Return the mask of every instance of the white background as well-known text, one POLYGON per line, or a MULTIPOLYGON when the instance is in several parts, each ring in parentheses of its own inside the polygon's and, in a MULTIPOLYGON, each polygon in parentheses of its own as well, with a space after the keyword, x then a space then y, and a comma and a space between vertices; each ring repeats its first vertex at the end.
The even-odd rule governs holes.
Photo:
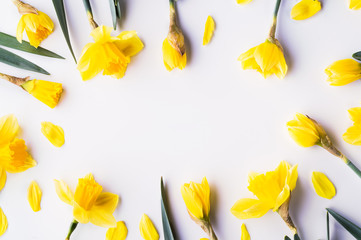
MULTIPOLYGON (((87 82, 82 81, 65 42, 51 0, 33 0, 27 1, 53 18, 56 31, 41 45, 64 56, 66 60, 51 59, 21 52, 17 53, 43 67, 53 75, 48 76, 20 70, 0 64, 1 72, 64 83, 65 92, 57 108, 51 109, 17 87, 4 81, 0 81, 0 116, 12 113, 16 115, 22 128, 22 135, 39 165, 20 174, 9 174, 5 188, 0 195, 0 206, 8 217, 9 227, 2 239, 64 239, 72 218, 72 208, 58 199, 54 189, 53 179, 63 179, 74 189, 79 178, 91 171, 105 190, 119 194, 121 202, 115 212, 116 219, 125 221, 129 230, 128 239, 141 239, 138 226, 142 214, 147 213, 154 222, 162 238, 160 203, 160 177, 164 176, 167 186, 174 228, 177 239, 190 240, 207 236, 188 216, 180 191, 182 184, 191 180, 200 182, 203 176, 207 176, 211 189, 211 219, 218 237, 223 240, 240 239, 241 221, 230 214, 230 209, 237 199, 254 196, 247 190, 247 175, 250 170, 262 172, 274 169, 282 159, 299 165, 299 179, 291 200, 291 214, 303 239, 326 239, 326 207, 330 207, 361 225, 360 209, 361 181, 346 165, 319 147, 302 148, 295 144, 289 136, 285 124, 297 112, 308 114, 325 126, 336 145, 361 168, 361 147, 346 144, 341 136, 352 123, 347 114, 348 108, 360 106, 361 81, 342 87, 332 87, 327 84, 324 69, 334 61, 351 57, 352 53, 361 50, 361 11, 350 11, 346 0, 334 1, 324 0, 322 11, 310 19, 298 22, 290 19, 290 10, 297 0, 284 0, 281 6, 277 36, 285 50, 289 71, 284 81, 273 77, 264 80, 256 71, 242 70, 237 58, 242 53, 265 40, 270 27, 275 0, 255 0, 247 6, 237 5, 234 0, 179 0, 177 4, 180 24, 186 36, 188 63, 183 71, 167 72, 162 61, 162 42, 167 34, 169 19, 168 0, 124 0, 121 30, 136 30, 145 45, 145 49, 132 59, 124 78, 120 80, 99 76, 87 82), (327 174, 337 187, 337 196, 332 200, 322 199, 314 192, 311 181, 311 171, 321 171, 327 174), (40 132, 41 121, 50 121, 63 127, 66 135, 66 144, 61 148, 53 147, 40 132), (27 188, 32 180, 37 180, 43 190, 42 211, 33 213, 27 201, 27 188), (214 38, 208 47, 202 46, 204 25, 208 15, 213 16, 217 25, 214 38)), ((65 1, 71 38, 75 53, 79 57, 82 47, 92 40, 89 35, 90 29, 81 1, 65 1)), ((263 217, 244 221, 253 239, 283 239, 284 234, 292 234, 277 214, 270 212, 263 217)), ((10 0, 2 0, 0 4, 0 31, 15 35, 19 15, 10 0)), ((78 226, 71 239, 77 240, 104 239, 106 230, 88 223, 78 226)), ((92 0, 95 19, 99 24, 112 25, 108 1, 92 0)), ((332 220, 332 240, 354 238, 332 220)))

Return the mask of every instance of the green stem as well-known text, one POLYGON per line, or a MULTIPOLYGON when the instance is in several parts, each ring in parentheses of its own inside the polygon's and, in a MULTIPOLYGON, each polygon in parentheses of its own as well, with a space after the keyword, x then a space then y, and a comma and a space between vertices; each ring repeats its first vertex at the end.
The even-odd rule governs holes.
POLYGON ((273 18, 273 22, 270 30, 269 37, 271 38, 275 38, 275 35, 277 23, 277 19, 280 7, 281 1, 282 0, 277 0, 276 5, 274 11, 273 18))
POLYGON ((98 24, 94 21, 93 14, 90 2, 89 0, 83 0, 83 3, 87 14, 88 20, 92 28, 94 29, 98 27, 98 24))
POLYGON ((175 0, 169 0, 169 2, 170 6, 174 8, 175 2, 175 0))
POLYGON ((277 18, 280 6, 281 2, 281 0, 277 0, 276 5, 274 11, 274 17, 277 18))
POLYGON ((68 234, 65 240, 69 240, 71 236, 71 235, 76 228, 78 224, 78 221, 74 220, 73 221, 70 226, 68 234))
POLYGON ((358 175, 361 179, 361 172, 350 160, 346 158, 346 164, 358 175))

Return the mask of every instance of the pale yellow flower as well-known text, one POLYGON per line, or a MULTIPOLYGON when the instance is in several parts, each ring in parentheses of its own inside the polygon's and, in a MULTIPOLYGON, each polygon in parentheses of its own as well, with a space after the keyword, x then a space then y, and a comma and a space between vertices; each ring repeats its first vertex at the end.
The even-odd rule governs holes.
POLYGON ((350 0, 349 8, 353 10, 357 10, 361 9, 361 0, 350 0))
POLYGON ((48 122, 42 122, 41 125, 41 131, 46 138, 55 146, 57 147, 61 147, 64 143, 65 142, 64 133, 63 129, 59 126, 52 124, 54 123, 48 122))
POLYGON ((344 132, 343 137, 344 141, 350 144, 355 145, 361 145, 361 107, 355 107, 348 110, 351 120, 354 122, 353 126, 349 127, 345 133, 344 132))
POLYGON ((316 193, 321 197, 328 199, 332 199, 336 194, 336 190, 333 184, 328 178, 326 175, 320 172, 313 172, 312 175, 312 182, 316 193))
POLYGON ((0 209, 0 236, 1 236, 6 232, 8 225, 7 217, 6 216, 1 208, 0 209))
POLYGON ((246 52, 240 55, 238 59, 241 62, 243 69, 252 69, 256 70, 262 74, 265 79, 273 74, 275 74, 279 79, 283 79, 287 73, 288 67, 286 63, 282 48, 278 40, 274 39, 267 39, 264 43, 252 48, 246 52))
POLYGON ((97 183, 94 179, 93 174, 87 174, 84 178, 80 178, 74 194, 72 192, 66 183, 62 181, 54 180, 55 184, 56 191, 60 199, 73 207, 73 217, 77 222, 85 224, 89 222, 95 225, 103 227, 116 227, 116 221, 113 215, 112 215, 116 208, 118 204, 118 195, 111 193, 103 192, 102 186, 97 183))
POLYGON ((299 2, 292 8, 291 13, 291 18, 295 20, 303 20, 311 17, 321 10, 321 3, 317 0, 302 0, 299 2))
POLYGON ((29 80, 22 84, 21 85, 22 88, 39 100, 51 108, 52 108, 56 107, 60 99, 61 95, 63 91, 62 84, 60 83, 53 82, 41 80, 29 80))
POLYGON ((126 226, 124 222, 122 221, 118 221, 117 224, 118 225, 114 228, 109 228, 106 233, 106 240, 125 240, 127 236, 128 231, 126 226))
POLYGON ((238 4, 247 4, 253 1, 254 0, 236 0, 238 4))
POLYGON ((28 201, 31 207, 34 212, 37 212, 41 210, 41 206, 40 205, 42 196, 42 192, 37 182, 33 181, 32 181, 28 189, 28 201))
POLYGON ((358 62, 352 59, 342 59, 344 60, 339 60, 335 62, 329 66, 325 69, 325 73, 329 76, 328 77, 327 81, 333 86, 342 86, 348 84, 357 80, 361 78, 361 64, 358 62))
POLYGON ((130 62, 130 58, 142 50, 144 46, 142 42, 137 35, 135 31, 127 31, 123 32, 116 37, 111 36, 112 27, 100 26, 91 31, 91 35, 94 39, 94 43, 89 43, 84 47, 77 67, 84 81, 91 79, 103 71, 103 75, 108 75, 118 79, 122 78, 125 74, 127 66, 130 62))
POLYGON ((245 224, 243 223, 241 227, 241 240, 249 240, 251 239, 248 231, 245 224))
POLYGON ((212 39, 215 27, 215 23, 213 18, 210 16, 208 16, 206 21, 204 33, 203 38, 203 45, 207 45, 211 40, 212 39))
POLYGON ((33 13, 23 14, 18 24, 17 31, 17 36, 16 34, 17 39, 21 44, 23 36, 23 31, 25 30, 29 39, 30 44, 35 47, 37 48, 43 40, 47 38, 53 31, 54 27, 54 25, 52 21, 49 17, 49 16, 44 13, 38 10, 38 14, 33 13))
POLYGON ((143 214, 139 225, 140 234, 144 240, 159 240, 159 235, 153 223, 149 217, 145 214, 143 214))

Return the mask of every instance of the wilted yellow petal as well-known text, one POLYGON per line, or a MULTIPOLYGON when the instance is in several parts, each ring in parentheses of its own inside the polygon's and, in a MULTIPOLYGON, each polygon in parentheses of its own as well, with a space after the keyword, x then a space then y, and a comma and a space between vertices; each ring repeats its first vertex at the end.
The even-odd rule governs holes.
POLYGON ((45 104, 52 108, 56 107, 60 99, 61 95, 63 91, 61 83, 52 82, 48 81, 40 80, 29 80, 20 86, 36 98, 45 104))
POLYGON ((291 18, 295 20, 303 20, 311 17, 321 10, 321 3, 317 0, 302 0, 294 6, 291 11, 291 18))
POLYGON ((209 15, 206 21, 204 33, 203 40, 203 45, 207 45, 210 41, 213 35, 213 34, 215 27, 215 23, 212 17, 210 16, 209 15))
POLYGON ((17 134, 19 130, 19 125, 17 120, 15 116, 11 114, 12 115, 7 115, 0 118, 0 146, 10 142, 13 141, 17 134))
POLYGON ((56 192, 59 198, 64 202, 70 205, 73 205, 74 198, 73 194, 70 189, 69 187, 64 181, 54 180, 54 181, 56 192))
POLYGON ((31 207, 34 212, 37 212, 41 210, 41 206, 40 205, 42 196, 42 192, 38 184, 34 181, 32 181, 28 189, 28 200, 31 207))
POLYGON ((145 214, 144 213, 141 219, 139 227, 141 236, 145 240, 159 240, 159 235, 152 222, 149 217, 145 214))
POLYGON ((247 4, 251 2, 253 0, 236 0, 238 4, 247 4))
POLYGON ((64 133, 63 129, 59 126, 52 124, 54 123, 48 122, 42 122, 41 125, 41 131, 46 138, 55 146, 57 147, 61 147, 64 143, 65 142, 64 133))
POLYGON ((7 178, 5 169, 1 167, 0 168, 0 191, 4 188, 6 181, 7 178))
POLYGON ((328 179, 326 175, 320 172, 313 172, 312 175, 312 182, 315 190, 318 195, 324 198, 328 199, 332 199, 336 194, 336 190, 334 186, 330 180, 328 179))
POLYGON ((243 223, 241 227, 241 240, 249 240, 251 239, 245 224, 243 223))
POLYGON ((2 236, 6 231, 8 226, 8 222, 6 217, 2 209, 0 207, 0 236, 2 236))
POLYGON ((361 0, 350 0, 350 3, 349 8, 353 10, 357 10, 361 9, 361 0))
POLYGON ((118 225, 114 228, 109 228, 106 233, 106 240, 125 240, 127 236, 128 231, 126 226, 124 222, 122 221, 118 221, 117 224, 118 225))

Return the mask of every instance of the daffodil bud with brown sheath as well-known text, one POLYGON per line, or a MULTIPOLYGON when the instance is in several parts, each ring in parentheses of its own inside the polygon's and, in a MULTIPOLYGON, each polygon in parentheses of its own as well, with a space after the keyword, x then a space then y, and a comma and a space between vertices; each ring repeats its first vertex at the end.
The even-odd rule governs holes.
POLYGON ((38 16, 38 10, 34 7, 29 4, 27 4, 19 0, 12 0, 12 1, 18 9, 18 10, 21 15, 28 14, 32 13, 33 14, 37 14, 38 16))

